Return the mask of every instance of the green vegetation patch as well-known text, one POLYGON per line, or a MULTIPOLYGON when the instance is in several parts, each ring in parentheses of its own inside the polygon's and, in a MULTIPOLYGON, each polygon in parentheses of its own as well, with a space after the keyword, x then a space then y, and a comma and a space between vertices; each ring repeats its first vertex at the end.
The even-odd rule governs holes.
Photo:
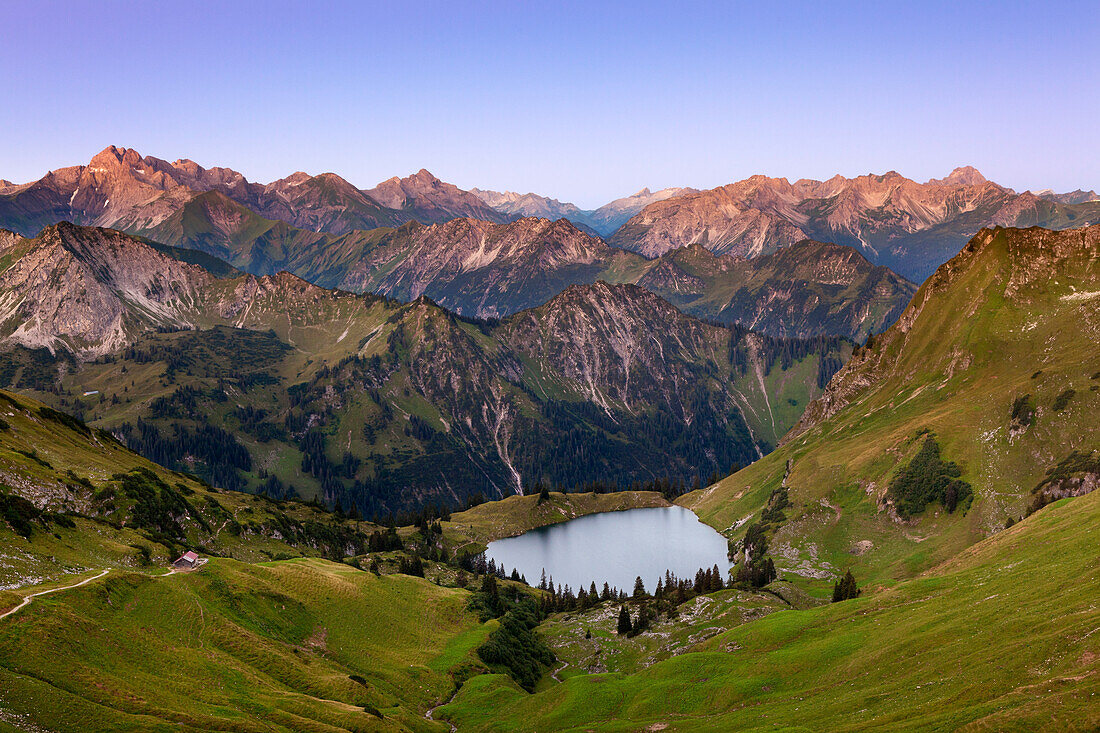
POLYGON ((906 519, 921 513, 929 503, 940 502, 950 514, 961 504, 965 510, 972 496, 971 485, 959 477, 963 474, 956 463, 942 460, 939 446, 934 437, 929 435, 913 460, 894 477, 889 488, 889 494, 894 501, 899 515, 906 519))

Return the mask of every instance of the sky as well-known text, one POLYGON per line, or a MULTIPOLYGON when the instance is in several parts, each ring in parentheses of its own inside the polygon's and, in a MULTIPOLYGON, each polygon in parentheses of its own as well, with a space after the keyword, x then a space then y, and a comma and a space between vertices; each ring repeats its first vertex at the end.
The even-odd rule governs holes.
POLYGON ((714 187, 759 173, 796 179, 897 171, 917 180, 944 176, 958 165, 974 165, 992 180, 1017 189, 1100 189, 1100 2, 877 2, 873 3, 727 2, 381 2, 68 2, 0 0, 0 100, 0 178, 24 183, 58 167, 84 163, 109 144, 131 147, 146 155, 231 167, 262 183, 299 171, 337 173, 361 188, 424 168, 459 186, 535 192, 591 208, 644 187, 714 187))

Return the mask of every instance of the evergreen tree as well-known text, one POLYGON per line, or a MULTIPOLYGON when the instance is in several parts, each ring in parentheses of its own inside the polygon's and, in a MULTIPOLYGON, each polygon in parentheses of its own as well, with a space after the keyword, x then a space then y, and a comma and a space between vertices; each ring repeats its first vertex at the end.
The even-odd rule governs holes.
POLYGON ((622 635, 629 634, 632 630, 632 625, 630 615, 625 606, 622 606, 619 613, 617 627, 617 634, 622 635))
POLYGON ((843 578, 835 584, 833 593, 832 602, 838 602, 858 597, 861 593, 850 570, 848 570, 843 578))
POLYGON ((647 595, 642 578, 637 575, 633 591, 633 598, 637 599, 639 598, 643 598, 647 595))

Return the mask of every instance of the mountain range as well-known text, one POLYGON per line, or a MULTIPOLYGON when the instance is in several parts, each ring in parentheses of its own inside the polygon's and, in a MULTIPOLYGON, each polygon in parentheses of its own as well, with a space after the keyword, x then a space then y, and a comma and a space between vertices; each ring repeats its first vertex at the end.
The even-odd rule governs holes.
POLYGON ((1081 201, 1085 196, 1038 196, 1029 192, 1020 194, 985 179, 977 170, 968 167, 956 169, 948 177, 921 184, 893 172, 850 178, 835 176, 826 181, 799 180, 791 184, 787 179, 755 176, 739 182, 650 204, 620 227, 608 240, 610 244, 652 257, 696 242, 715 252, 755 257, 808 238, 853 246, 876 264, 884 265, 919 283, 960 249, 979 229, 989 226, 1041 226, 1057 230, 1100 222, 1100 200, 1081 201))
POLYGON ((563 203, 558 200, 532 193, 499 192, 474 188, 470 190, 498 212, 515 217, 530 217, 554 219, 563 218, 570 220, 580 228, 603 237, 609 236, 646 205, 686 193, 696 193, 696 189, 672 187, 654 191, 644 188, 632 195, 615 200, 594 210, 582 210, 572 203, 563 203))
MULTIPOLYGON (((694 243, 715 252, 751 259, 808 239, 854 247, 873 264, 884 266, 917 283, 955 254, 982 226, 1039 226, 1058 230, 1100 222, 1100 201, 1092 191, 1021 193, 987 180, 973 167, 958 168, 945 178, 919 183, 894 172, 823 181, 754 177, 712 189, 668 188, 652 193, 648 188, 590 211, 541 195, 475 189, 465 191, 422 170, 405 178, 392 178, 369 189, 360 189, 332 172, 314 176, 300 172, 267 184, 252 183, 230 168, 204 168, 189 160, 166 161, 112 145, 93 157, 89 164, 60 169, 26 185, 0 182, 0 226, 29 237, 58 221, 109 227, 213 254, 255 274, 269 274, 297 258, 332 258, 318 253, 329 247, 344 248, 345 259, 357 245, 338 239, 349 236, 355 242, 381 239, 378 228, 393 229, 412 222, 430 226, 462 218, 503 225, 524 218, 567 219, 585 233, 606 239, 608 245, 653 259, 694 243)), ((507 304, 489 303, 482 311, 457 302, 464 313, 510 313, 507 304)), ((421 272, 428 264, 411 260, 405 267, 421 272)))
POLYGON ((497 322, 464 320, 420 295, 410 303, 318 287, 285 272, 259 277, 227 269, 223 278, 130 234, 64 223, 48 227, 34 240, 7 233, 0 240, 0 376, 9 387, 34 390, 41 398, 113 430, 134 449, 166 465, 194 471, 223 486, 318 497, 375 514, 440 501, 454 506, 475 494, 502 497, 542 480, 567 486, 590 480, 626 484, 669 476, 688 483, 751 461, 770 450, 852 350, 844 339, 786 340, 694 319, 642 287, 601 283, 568 286, 546 302, 497 322))

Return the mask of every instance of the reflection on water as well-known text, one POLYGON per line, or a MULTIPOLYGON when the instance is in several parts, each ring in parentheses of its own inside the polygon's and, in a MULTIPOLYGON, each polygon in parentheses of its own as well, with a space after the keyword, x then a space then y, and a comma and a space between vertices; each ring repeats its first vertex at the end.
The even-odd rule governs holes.
POLYGON ((697 570, 718 565, 724 577, 729 566, 726 539, 710 527, 700 522, 694 513, 680 506, 658 508, 644 508, 588 515, 563 523, 537 529, 516 537, 494 541, 488 545, 486 556, 509 572, 515 567, 533 585, 537 584, 543 569, 554 579, 555 585, 569 584, 573 589, 586 588, 593 580, 599 588, 605 582, 630 593, 637 576, 641 576, 650 593, 667 569, 682 578, 693 578, 697 570))

